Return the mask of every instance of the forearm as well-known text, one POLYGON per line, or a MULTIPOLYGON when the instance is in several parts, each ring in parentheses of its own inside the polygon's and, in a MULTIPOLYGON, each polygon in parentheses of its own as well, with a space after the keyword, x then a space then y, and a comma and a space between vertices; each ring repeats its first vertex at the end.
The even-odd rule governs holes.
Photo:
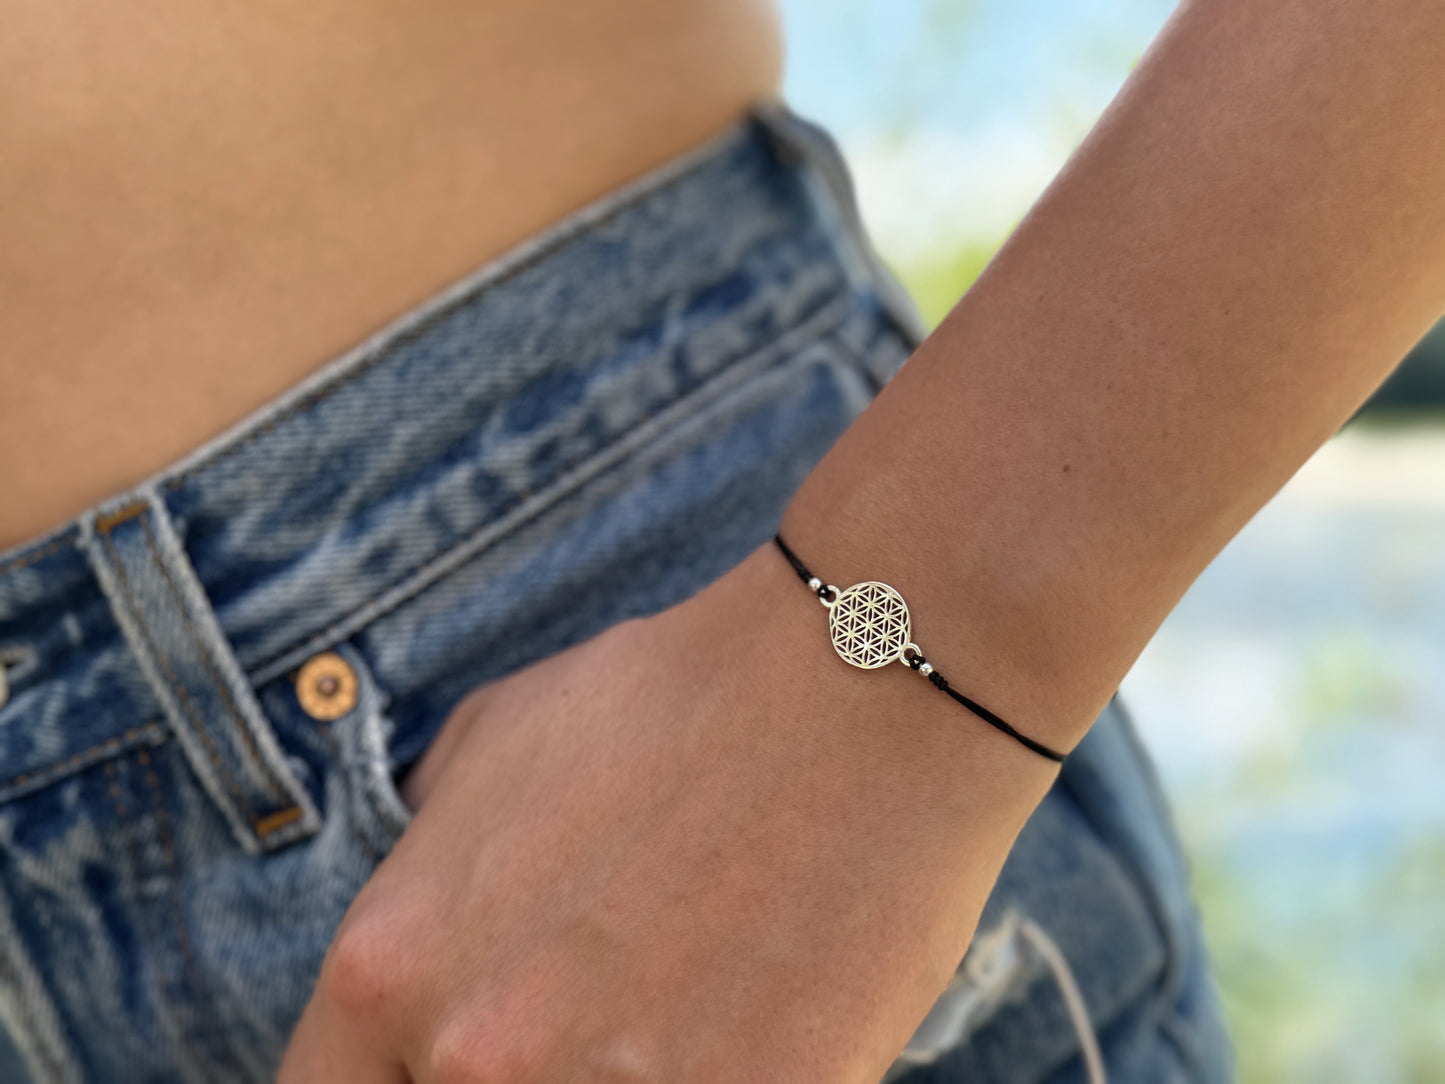
MULTIPOLYGON (((1067 748, 1082 734, 1159 621, 1210 557, 1346 416, 1435 315, 1445 291, 1445 133, 1436 93, 1445 8, 1387 0, 1314 10, 1305 2, 1227 1, 1186 7, 1086 144, 972 292, 819 465, 787 510, 784 532, 818 574, 841 586, 872 577, 893 582, 913 606, 913 636, 954 684, 1038 739, 1067 748)), ((777 552, 766 546, 682 605, 627 623, 482 689, 456 710, 410 794, 420 807, 412 825, 348 912, 290 1048, 280 1079, 592 1079, 610 1074, 661 1080, 792 1078, 875 1082, 952 974, 1018 830, 1054 781, 1058 766, 975 721, 901 666, 870 675, 848 670, 829 647, 824 614, 777 552)))
POLYGON ((898 586, 914 610, 914 637, 955 684, 1034 736, 1067 748, 1081 736, 1163 618, 1210 559, 1361 402, 1442 309, 1445 277, 1445 6, 1409 0, 1331 4, 1218 0, 1183 5, 1099 124, 976 285, 812 474, 787 511, 784 533, 836 584, 877 577, 898 586))

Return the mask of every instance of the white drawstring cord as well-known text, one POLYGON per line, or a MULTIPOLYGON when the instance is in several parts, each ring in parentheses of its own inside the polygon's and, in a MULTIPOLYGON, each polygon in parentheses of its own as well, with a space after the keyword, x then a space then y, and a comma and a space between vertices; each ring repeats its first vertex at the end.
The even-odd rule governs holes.
POLYGON ((1107 1079, 1101 1052, 1080 990, 1066 958, 1051 937, 1033 920, 1025 917, 1019 921, 1019 930, 1049 964, 1064 1000, 1079 1041, 1090 1084, 1106 1084, 1107 1079))
POLYGON ((1003 1001, 1015 977, 1024 971, 1026 961, 1019 944, 1025 940, 1049 966, 1075 1029, 1090 1084, 1108 1084, 1100 1048, 1078 984, 1064 955, 1050 936, 1035 922, 1009 909, 995 928, 977 936, 959 971, 912 1038, 885 1080, 892 1081, 909 1067, 935 1063, 947 1050, 957 1046, 988 1011, 1003 1001))

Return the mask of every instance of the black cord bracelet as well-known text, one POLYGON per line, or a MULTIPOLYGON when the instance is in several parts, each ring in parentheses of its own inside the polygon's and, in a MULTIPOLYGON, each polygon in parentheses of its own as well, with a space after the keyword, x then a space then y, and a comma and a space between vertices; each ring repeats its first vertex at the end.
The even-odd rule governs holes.
POLYGON ((866 581, 841 590, 815 576, 778 534, 773 540, 793 569, 829 611, 829 626, 834 648, 845 662, 864 669, 875 669, 898 660, 918 672, 938 688, 977 716, 1046 759, 1063 762, 1066 756, 1024 735, 994 713, 952 688, 947 680, 926 660, 917 644, 911 641, 911 617, 903 597, 890 585, 876 581, 866 581))

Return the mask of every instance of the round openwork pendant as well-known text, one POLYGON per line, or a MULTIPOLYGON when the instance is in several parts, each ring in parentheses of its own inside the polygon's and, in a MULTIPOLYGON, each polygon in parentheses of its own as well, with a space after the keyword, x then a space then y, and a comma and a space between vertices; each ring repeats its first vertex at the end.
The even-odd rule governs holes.
POLYGON ((841 591, 829 609, 829 626, 834 647, 841 658, 852 665, 869 669, 881 667, 899 659, 910 640, 910 615, 902 596, 890 585, 873 580, 851 586, 841 591))

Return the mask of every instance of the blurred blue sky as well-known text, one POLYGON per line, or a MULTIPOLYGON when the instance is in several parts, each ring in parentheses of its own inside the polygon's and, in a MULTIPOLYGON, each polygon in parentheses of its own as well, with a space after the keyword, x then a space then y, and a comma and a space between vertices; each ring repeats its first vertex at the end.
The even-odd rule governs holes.
POLYGON ((1117 88, 1120 77, 1162 25, 1173 5, 1159 0, 1017 0, 1013 3, 936 0, 885 3, 878 0, 784 0, 782 7, 789 51, 788 90, 829 124, 851 133, 893 123, 940 124, 960 133, 979 132, 999 125, 1041 127, 1056 119, 1096 114, 1117 88))
POLYGON ((1156 0, 1019 0, 1015 3, 926 0, 887 3, 882 0, 782 0, 789 54, 785 93, 794 106, 829 127, 848 149, 868 217, 883 247, 901 259, 933 257, 957 241, 997 240, 1029 205, 1114 93, 1172 8, 1156 0))

